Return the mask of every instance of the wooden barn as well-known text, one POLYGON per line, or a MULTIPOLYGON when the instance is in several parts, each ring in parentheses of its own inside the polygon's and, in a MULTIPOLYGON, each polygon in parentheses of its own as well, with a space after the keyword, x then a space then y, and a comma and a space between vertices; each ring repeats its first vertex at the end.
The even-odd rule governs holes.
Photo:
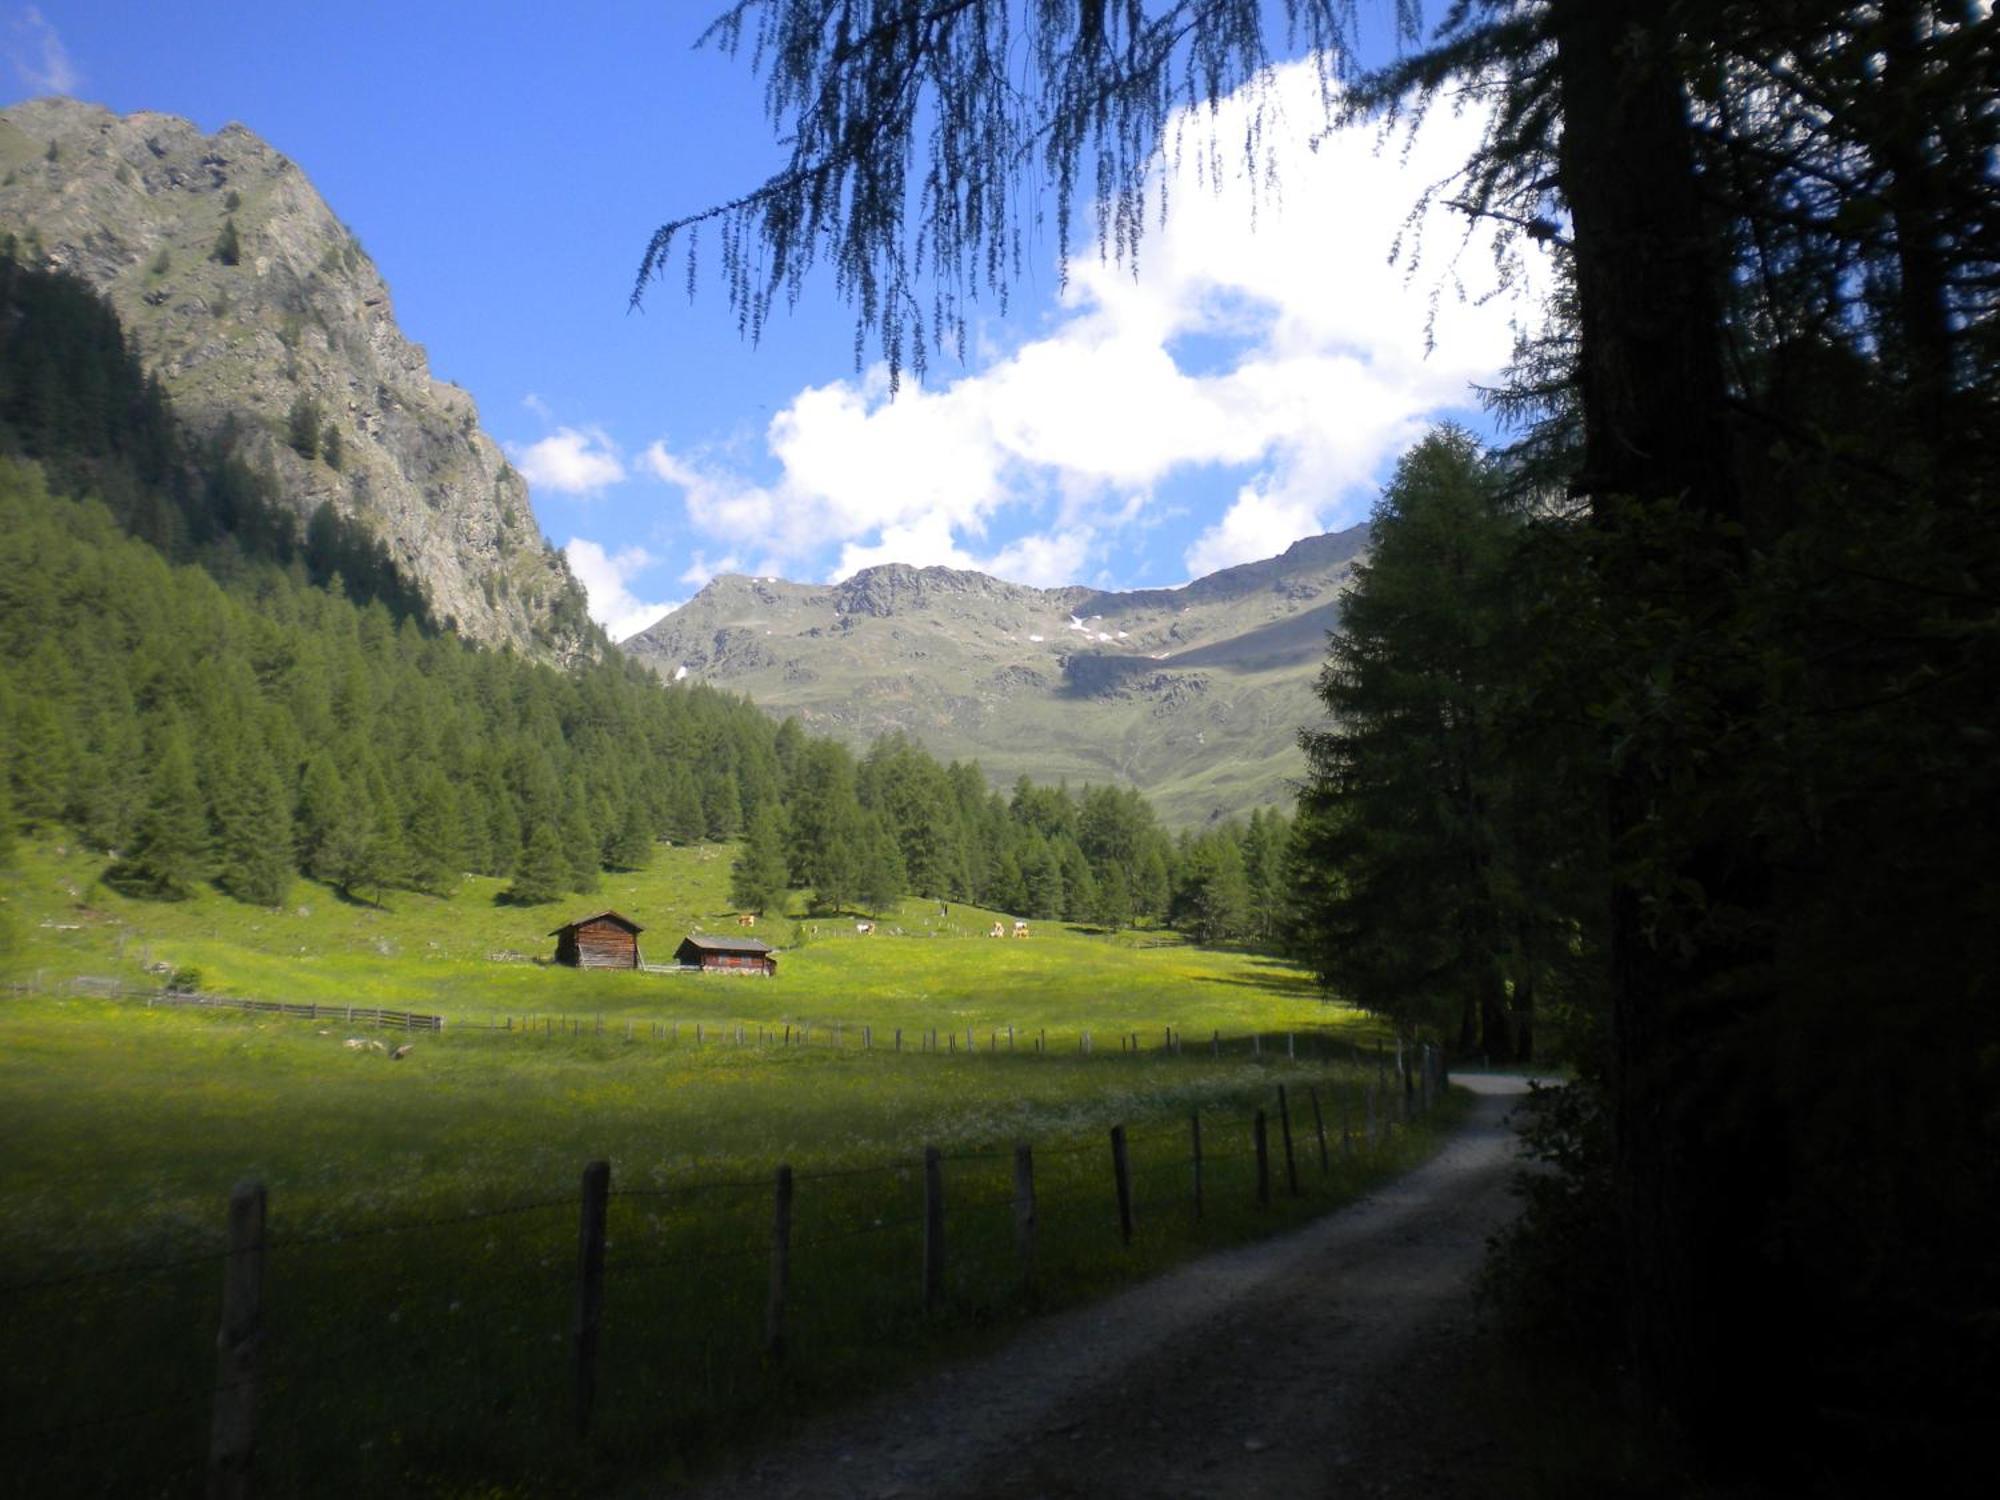
POLYGON ((637 935, 643 930, 641 925, 614 911, 608 910, 567 923, 550 934, 559 938, 555 958, 558 964, 584 968, 638 969, 642 965, 637 935))
POLYGON ((766 976, 776 976, 778 958, 769 944, 752 938, 691 935, 683 940, 676 953, 677 961, 684 967, 718 972, 760 973, 766 976))

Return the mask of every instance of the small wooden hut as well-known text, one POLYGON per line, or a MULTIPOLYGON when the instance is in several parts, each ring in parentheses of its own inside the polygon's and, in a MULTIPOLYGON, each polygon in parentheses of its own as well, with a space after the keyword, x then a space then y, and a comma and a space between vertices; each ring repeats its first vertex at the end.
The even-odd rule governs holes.
POLYGON ((608 910, 567 923, 550 934, 559 938, 555 958, 558 964, 583 968, 637 969, 642 966, 637 934, 644 928, 615 911, 608 910))
POLYGON ((688 935, 677 949, 676 958, 683 967, 722 972, 753 973, 775 976, 778 958, 770 945, 753 938, 688 935))

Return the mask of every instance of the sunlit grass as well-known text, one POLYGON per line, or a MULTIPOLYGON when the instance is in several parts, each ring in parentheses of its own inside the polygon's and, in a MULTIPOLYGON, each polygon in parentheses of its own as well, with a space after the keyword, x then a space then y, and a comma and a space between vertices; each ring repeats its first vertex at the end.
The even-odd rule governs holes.
POLYGON ((230 1185, 255 1178, 270 1191, 272 1251, 264 1460, 276 1491, 547 1494, 663 1471, 991 1337, 1027 1313, 1094 1295, 1195 1252, 1300 1222, 1428 1149, 1421 1129, 1347 1159, 1337 1148, 1342 1108, 1358 1132, 1375 1036, 1360 1015, 1321 1003, 1303 975, 1257 955, 1195 949, 1166 934, 1106 935, 1039 924, 1029 941, 986 939, 989 913, 911 902, 865 939, 847 921, 762 928, 785 947, 778 979, 581 973, 486 957, 503 949, 540 954, 560 917, 612 905, 647 924, 650 951, 662 958, 689 926, 723 927, 725 854, 666 850, 654 869, 557 910, 495 906, 489 884, 362 909, 302 883, 284 913, 253 912, 215 896, 171 906, 128 902, 91 884, 91 862, 32 847, 2 889, 17 944, 8 977, 42 986, 0 1003, 0 1288, 82 1275, 84 1280, 0 1295, 20 1346, 60 1350, 52 1364, 19 1363, 0 1382, 42 1492, 189 1493, 197 1486, 220 1278, 216 1252, 230 1185), (147 963, 200 968, 205 987, 265 998, 436 1009, 452 1020, 399 1061, 345 1044, 365 1031, 345 1024, 64 995, 77 975, 139 981, 147 963), (580 1460, 566 1433, 578 1174, 593 1157, 611 1161, 613 1193, 602 1412, 580 1460), (793 1358, 777 1366, 760 1353, 771 1170, 782 1160, 798 1170, 793 1358), (917 1285, 921 1150, 945 1150, 950 1252, 947 1309, 926 1318, 917 1285), (1305 1196, 1287 1198, 1273 1116, 1274 1203, 1256 1205, 1248 1120, 1288 1084, 1305 1196), (1014 1255, 1008 1148, 1034 1143, 1044 1226, 1037 1283, 1024 1287, 1014 1255), (1129 1248, 1117 1237, 1105 1136, 1113 1122, 1129 1127, 1139 1232, 1129 1248), (1193 1217, 1187 1117, 1200 1110, 1209 1154, 1206 1216, 1193 1217), (1336 1145, 1320 1175, 1306 1088, 1317 1088, 1336 1145), (91 1273, 194 1258, 157 1276, 91 1273), (785 1024, 813 1026, 811 1046, 781 1045, 785 1024))

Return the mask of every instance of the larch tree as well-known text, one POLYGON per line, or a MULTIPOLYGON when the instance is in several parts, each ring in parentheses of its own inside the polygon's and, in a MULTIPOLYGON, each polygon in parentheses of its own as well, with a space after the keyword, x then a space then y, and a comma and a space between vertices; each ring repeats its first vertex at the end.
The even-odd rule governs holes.
MULTIPOLYGON (((1289 0, 1285 46, 1318 59, 1332 114, 1409 116, 1468 94, 1485 106, 1485 136, 1456 179, 1435 189, 1517 248, 1532 240, 1559 257, 1573 330, 1552 358, 1574 441, 1544 471, 1586 511, 1583 595, 1603 603, 1595 649, 1542 675, 1574 684, 1599 734, 1608 877, 1608 1090, 1632 1364, 1648 1394, 1717 1447, 1768 1429, 1765 1400, 1801 1347, 1826 1344, 1805 1312, 1814 1287, 1863 1309, 1874 1286, 1952 1348, 2000 1311, 1990 1277, 1922 1275, 1931 1244, 1991 1241, 1997 1151, 1971 1152, 1948 1111, 1925 1114, 1932 1180, 1977 1180, 1964 1195, 1898 1190, 1882 1138, 1844 1129, 1808 1059, 1840 1054, 1885 963, 1856 938, 1921 958, 1927 984, 1907 993, 1957 1060, 1993 1055, 1996 1007, 1949 1000, 1990 987, 1949 934, 1992 925, 1985 861, 2000 793, 1989 752, 2000 677, 2000 545, 1991 522, 2000 290, 2000 113, 1991 108, 2000 26, 1976 0, 1745 5, 1732 0, 1457 0, 1425 40, 1413 0, 1392 6, 1405 54, 1364 75, 1352 0, 1289 0), (1823 1164, 1851 1148, 1888 1191, 1865 1256, 1798 1232, 1843 1200, 1823 1164), (1797 939, 1808 930, 1854 961, 1832 966, 1797 939)), ((1129 261, 1157 200, 1153 164, 1226 93, 1265 86, 1267 7, 1230 0, 740 0, 707 33, 722 48, 752 50, 787 163, 741 197, 661 225, 644 251, 634 297, 683 250, 692 291, 698 234, 717 239, 727 294, 752 338, 822 263, 897 377, 937 347, 963 349, 967 307, 986 295, 1003 311, 1037 207, 1021 185, 1045 178, 1065 262, 1080 195, 1092 193, 1097 245, 1129 261)), ((1995 1079, 1964 1060, 1945 1091, 1962 1118, 1996 1118, 1995 1079)), ((1928 1410, 1963 1398, 1901 1364, 1894 1399, 1928 1410)), ((1269 164, 1255 127, 1240 144, 1252 176, 1269 164)))
POLYGON ((146 807, 141 815, 131 849, 113 873, 118 884, 162 899, 186 899, 208 871, 210 848, 207 814, 195 773, 194 759, 184 727, 176 721, 164 727, 158 742, 146 807))
POLYGON ((758 809, 731 869, 730 900, 738 909, 762 916, 783 909, 789 887, 784 835, 779 808, 773 803, 758 809))

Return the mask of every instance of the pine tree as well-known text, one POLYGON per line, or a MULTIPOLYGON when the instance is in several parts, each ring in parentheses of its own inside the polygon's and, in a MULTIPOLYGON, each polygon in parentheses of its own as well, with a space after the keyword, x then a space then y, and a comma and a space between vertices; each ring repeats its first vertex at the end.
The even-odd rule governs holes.
POLYGON ((457 885, 462 864, 462 845, 457 797, 440 769, 432 768, 420 780, 411 814, 407 840, 409 881, 416 889, 434 894, 447 894, 457 885))
POLYGON ((607 862, 613 869, 635 871, 645 869, 653 857, 654 842, 651 822, 645 802, 638 795, 627 796, 617 832, 611 842, 607 862))
POLYGON ((713 768, 702 777, 701 796, 705 837, 712 841, 721 841, 733 837, 742 825, 740 786, 734 774, 726 768, 713 768))
POLYGON ((380 905, 390 888, 407 884, 409 856, 398 811, 392 799, 384 796, 373 802, 372 810, 363 815, 364 832, 357 851, 357 856, 342 882, 342 888, 354 896, 368 890, 375 905, 380 905))
POLYGON ((151 779, 147 805, 140 818, 132 849, 112 874, 115 881, 124 888, 161 899, 178 900, 191 896, 206 870, 209 851, 207 810, 202 802, 186 731, 175 721, 162 732, 151 779))
POLYGON ((879 916, 887 912, 904 895, 906 878, 902 860, 895 840, 881 819, 870 814, 863 825, 859 843, 860 852, 855 879, 855 893, 860 904, 872 914, 879 916))
POLYGON ((302 394, 294 400, 289 412, 287 432, 289 445, 303 458, 310 461, 318 457, 321 440, 321 416, 317 402, 302 394))
POLYGON ((1310 770, 1300 805, 1312 809, 1310 855, 1340 878, 1302 919, 1314 968, 1330 989, 1398 1021, 1449 1027, 1461 1048, 1512 1056, 1501 952, 1513 927, 1502 900, 1512 843, 1496 813, 1496 791, 1509 775, 1535 776, 1537 767, 1510 767, 1494 717, 1503 615, 1498 591, 1521 530, 1505 513, 1482 453, 1468 433, 1440 427, 1405 454, 1374 512, 1372 557, 1357 572, 1318 688, 1334 725, 1306 738, 1310 770))
POLYGON ((344 466, 344 449, 340 429, 330 422, 325 424, 321 441, 321 455, 328 466, 335 471, 341 471, 344 466))
POLYGON ((685 767, 676 766, 669 774, 665 793, 664 818, 666 835, 678 844, 686 845, 700 842, 705 835, 707 823, 698 789, 685 767))
POLYGON ((787 868, 784 850, 784 833, 778 808, 772 803, 758 809, 731 869, 730 901, 740 910, 763 915, 783 910, 788 891, 787 868))
POLYGON ((1240 937, 1245 929, 1248 893, 1239 845, 1231 831, 1210 832, 1191 842, 1182 866, 1172 908, 1174 925, 1196 943, 1212 944, 1240 937))
POLYGON ((567 870, 566 888, 583 894, 596 890, 600 882, 602 845, 580 797, 573 796, 569 801, 562 820, 561 833, 567 870))
POLYGON ((232 217, 227 217, 209 258, 225 266, 234 267, 240 263, 240 239, 232 217))
POLYGON ((256 906, 275 907, 283 903, 294 874, 293 813, 286 790, 264 747, 252 740, 239 747, 217 805, 219 826, 217 883, 234 898, 256 906))
POLYGON ((1170 901, 1172 885, 1170 872, 1160 840, 1150 841, 1139 857, 1132 893, 1134 915, 1158 922, 1166 916, 1170 901))
POLYGON ((554 901, 570 888, 571 872, 561 837, 553 823, 544 820, 534 826, 522 854, 512 882, 504 894, 504 899, 516 905, 539 905, 554 901))
POLYGON ((1098 882, 1095 909, 1091 916, 1097 924, 1110 932, 1116 932, 1130 925, 1132 918, 1132 905, 1130 891, 1122 870, 1114 863, 1098 882))
POLYGON ((67 723, 55 705, 39 694, 21 693, 16 695, 9 771, 17 817, 29 827, 54 823, 61 817, 70 799, 70 783, 76 750, 67 723))
POLYGON ((1089 921, 1098 905, 1098 884, 1088 861, 1074 840, 1064 836, 1057 845, 1063 878, 1063 919, 1074 922, 1089 921))

